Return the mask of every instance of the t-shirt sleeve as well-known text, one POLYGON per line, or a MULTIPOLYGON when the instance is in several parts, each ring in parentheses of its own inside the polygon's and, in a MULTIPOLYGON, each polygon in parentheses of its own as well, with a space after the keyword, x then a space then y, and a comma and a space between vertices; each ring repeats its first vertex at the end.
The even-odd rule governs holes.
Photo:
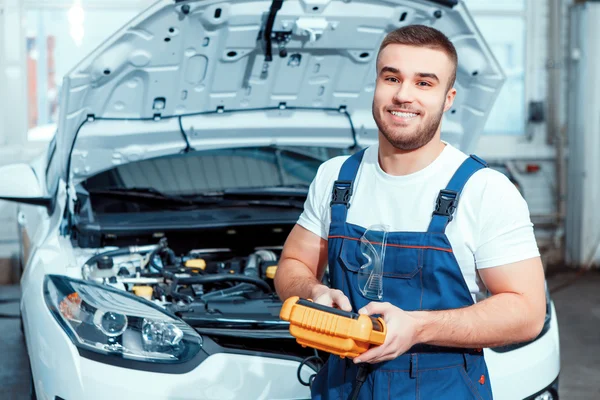
POLYGON ((304 206, 304 210, 297 223, 306 229, 327 240, 329 227, 329 216, 328 209, 324 206, 327 201, 326 197, 328 193, 326 189, 328 179, 324 171, 327 167, 327 163, 323 163, 319 168, 315 177, 310 185, 308 194, 304 206))
POLYGON ((493 179, 489 179, 483 193, 479 216, 480 228, 475 250, 475 262, 478 269, 500 266, 529 259, 540 255, 530 218, 528 206, 521 194, 512 182, 502 174, 498 173, 492 175, 493 179))

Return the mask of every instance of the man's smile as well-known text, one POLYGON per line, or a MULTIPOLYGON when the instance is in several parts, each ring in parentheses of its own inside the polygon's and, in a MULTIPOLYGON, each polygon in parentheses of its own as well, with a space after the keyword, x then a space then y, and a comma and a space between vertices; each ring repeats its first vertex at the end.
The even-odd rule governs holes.
POLYGON ((406 122, 414 120, 421 114, 418 112, 406 110, 388 110, 388 112, 391 116, 394 121, 402 122, 406 122))

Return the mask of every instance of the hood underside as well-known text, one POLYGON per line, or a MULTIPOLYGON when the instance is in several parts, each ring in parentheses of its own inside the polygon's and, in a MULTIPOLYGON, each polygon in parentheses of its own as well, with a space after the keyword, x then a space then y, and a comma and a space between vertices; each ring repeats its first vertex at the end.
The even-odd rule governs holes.
POLYGON ((399 0, 287 0, 183 1, 161 0, 136 17, 76 66, 64 79, 61 95, 61 113, 58 125, 57 148, 63 162, 63 176, 79 181, 119 164, 178 152, 186 148, 202 149, 263 144, 350 146, 355 143, 364 145, 377 141, 377 129, 372 117, 371 108, 376 75, 375 61, 379 44, 388 32, 404 25, 423 24, 437 28, 449 37, 457 49, 459 61, 456 84, 457 93, 453 108, 445 114, 442 125, 443 139, 467 152, 472 150, 504 80, 502 72, 462 2, 399 0))

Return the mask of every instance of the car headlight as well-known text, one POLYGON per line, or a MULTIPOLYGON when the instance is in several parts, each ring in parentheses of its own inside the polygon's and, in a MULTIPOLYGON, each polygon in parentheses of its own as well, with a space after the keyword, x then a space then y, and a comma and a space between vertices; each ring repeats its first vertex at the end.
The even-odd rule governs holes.
POLYGON ((198 364, 202 346, 202 337, 187 324, 151 302, 123 291, 94 283, 58 275, 48 275, 45 280, 44 289, 44 297, 47 305, 58 322, 78 349, 81 355, 95 360, 129 367, 129 368, 181 373, 189 371, 198 364), (148 364, 159 366, 185 364, 189 367, 182 370, 147 368, 148 364), (140 362, 146 366, 140 367, 140 362))

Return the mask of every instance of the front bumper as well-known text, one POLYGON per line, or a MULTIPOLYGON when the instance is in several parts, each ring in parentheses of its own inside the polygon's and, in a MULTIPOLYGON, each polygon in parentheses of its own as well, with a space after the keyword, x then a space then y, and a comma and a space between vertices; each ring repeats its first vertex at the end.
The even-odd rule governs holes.
POLYGON ((552 303, 550 329, 539 339, 523 347, 504 353, 498 353, 485 348, 485 358, 488 366, 494 399, 498 400, 533 399, 545 390, 552 387, 552 385, 558 378, 560 370, 560 352, 558 324, 554 307, 552 303))
POLYGON ((559 400, 558 388, 559 378, 557 377, 555 381, 547 387, 531 396, 523 400, 559 400))
MULTIPOLYGON (((28 351, 37 398, 41 400, 75 399, 98 400, 102 399, 179 400, 217 399, 222 400, 289 399, 310 398, 310 389, 298 382, 297 375, 300 360, 259 353, 253 354, 238 354, 231 350, 223 352, 206 336, 204 349, 209 354, 198 366, 186 373, 164 373, 131 369, 92 360, 81 356, 77 348, 52 316, 41 295, 24 297, 22 312, 28 351)), ((306 382, 314 372, 310 367, 304 365, 300 377, 306 382)))

